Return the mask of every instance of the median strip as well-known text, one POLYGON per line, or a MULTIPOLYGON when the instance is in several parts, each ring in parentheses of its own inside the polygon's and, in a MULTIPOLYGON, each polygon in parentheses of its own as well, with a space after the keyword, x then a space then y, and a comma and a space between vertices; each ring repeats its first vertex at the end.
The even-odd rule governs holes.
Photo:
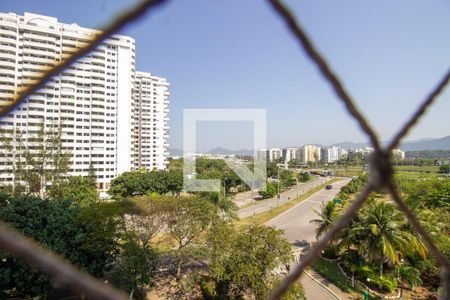
POLYGON ((259 225, 264 223, 270 220, 298 204, 311 196, 315 193, 325 188, 325 186, 335 182, 343 180, 342 178, 334 178, 311 190, 290 201, 268 211, 252 216, 247 217, 236 221, 236 225, 240 227, 255 225, 259 225))
MULTIPOLYGON (((251 202, 239 207, 240 210, 256 205, 269 201, 273 200, 273 198, 266 198, 268 199, 255 200, 251 201, 251 202)), ((313 183, 316 180, 320 178, 317 176, 313 176, 310 180, 299 185, 302 186, 303 186, 309 183, 313 183)))

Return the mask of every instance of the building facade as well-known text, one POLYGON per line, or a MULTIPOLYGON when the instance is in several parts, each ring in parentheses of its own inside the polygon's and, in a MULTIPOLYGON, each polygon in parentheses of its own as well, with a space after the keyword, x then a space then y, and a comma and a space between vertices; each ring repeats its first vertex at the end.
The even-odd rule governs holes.
MULTIPOLYGON (((0 127, 14 133, 17 128, 24 131, 23 138, 25 142, 37 132, 41 123, 47 128, 59 127, 61 131, 63 149, 72 153, 70 169, 68 175, 87 176, 89 169, 89 164, 93 165, 97 178, 97 182, 99 190, 107 190, 111 180, 126 171, 134 169, 138 166, 164 168, 167 145, 168 129, 168 83, 163 79, 152 76, 152 89, 150 98, 136 98, 140 93, 136 92, 135 85, 141 90, 146 77, 135 70, 135 40, 127 36, 113 35, 93 51, 56 76, 41 89, 30 97, 12 113, 1 120, 0 127), (147 109, 150 105, 150 116, 136 113, 147 109), (141 124, 146 130, 137 130, 141 124), (151 141, 146 140, 149 130, 151 141), (136 140, 140 140, 136 148, 136 140), (151 156, 149 161, 147 155, 151 156)), ((83 46, 100 33, 98 30, 80 27, 76 24, 66 24, 58 22, 57 18, 27 13, 21 15, 0 13, 0 106, 4 106, 14 99, 18 91, 37 81, 41 72, 56 65, 83 46)), ((14 180, 5 163, 0 161, 1 172, 0 181, 8 183, 14 180)))
POLYGON ((143 72, 136 72, 136 76, 132 107, 133 123, 132 121, 133 133, 133 149, 132 153, 133 159, 133 170, 144 168, 149 170, 156 169, 165 169, 167 163, 168 149, 168 145, 167 140, 169 136, 169 120, 168 116, 169 108, 169 84, 165 79, 143 72))
POLYGON ((297 158, 298 152, 298 148, 297 148, 289 147, 291 148, 286 148, 282 149, 282 155, 284 162, 288 162, 292 160, 296 160, 297 158))
POLYGON ((304 163, 315 162, 317 162, 321 160, 321 148, 314 145, 305 145, 300 148, 300 161, 304 163))

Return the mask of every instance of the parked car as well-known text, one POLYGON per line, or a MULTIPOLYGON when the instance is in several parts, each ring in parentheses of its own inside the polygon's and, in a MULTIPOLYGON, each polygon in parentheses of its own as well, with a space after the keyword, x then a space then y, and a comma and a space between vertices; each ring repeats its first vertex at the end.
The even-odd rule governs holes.
POLYGON ((325 189, 330 190, 334 187, 331 185, 326 185, 325 189))

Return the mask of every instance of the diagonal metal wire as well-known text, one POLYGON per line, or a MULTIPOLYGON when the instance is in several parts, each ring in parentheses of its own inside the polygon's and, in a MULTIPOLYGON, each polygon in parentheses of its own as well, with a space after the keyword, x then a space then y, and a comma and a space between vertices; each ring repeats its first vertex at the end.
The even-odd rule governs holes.
POLYGON ((353 203, 335 223, 331 229, 327 231, 324 237, 320 239, 302 260, 298 266, 288 275, 272 293, 269 297, 269 299, 280 299, 288 290, 290 286, 298 280, 306 267, 311 265, 319 256, 322 250, 324 250, 329 241, 332 240, 335 235, 346 226, 365 202, 370 193, 374 191, 374 187, 369 182, 358 195, 353 203))
POLYGON ((421 238, 425 241, 431 252, 437 259, 442 268, 441 275, 442 286, 445 290, 441 299, 450 300, 450 283, 446 281, 450 279, 450 268, 448 260, 439 250, 433 242, 431 238, 396 192, 395 185, 392 181, 392 167, 390 163, 391 151, 399 144, 401 140, 432 104, 450 80, 450 71, 420 106, 416 112, 396 135, 392 142, 385 149, 381 148, 378 138, 368 123, 356 107, 342 85, 315 48, 290 11, 278 0, 269 0, 273 8, 282 17, 292 34, 299 42, 312 61, 316 63, 322 75, 334 88, 336 92, 345 105, 351 116, 356 119, 363 130, 368 136, 375 150, 372 165, 372 172, 368 184, 359 195, 348 211, 344 213, 334 225, 309 253, 300 265, 274 290, 269 299, 280 299, 289 288, 301 275, 305 267, 312 264, 326 245, 351 219, 366 200, 368 196, 373 190, 387 187, 398 207, 405 215, 415 230, 420 234, 421 238))
MULTIPOLYGON (((126 299, 123 294, 110 287, 103 285, 91 276, 78 270, 68 262, 58 256, 50 253, 42 248, 35 242, 25 237, 2 222, 0 222, 0 248, 4 249, 27 260, 31 264, 36 266, 44 272, 61 282, 67 284, 74 289, 83 290, 94 299, 126 299)), ((55 75, 67 68, 73 63, 93 50, 103 42, 107 38, 120 30, 125 26, 141 17, 146 13, 166 2, 165 0, 147 0, 141 2, 137 5, 125 13, 119 16, 87 45, 80 49, 65 60, 41 75, 39 80, 25 89, 19 92, 18 96, 12 104, 3 107, 0 113, 0 117, 5 116, 21 103, 29 96, 41 88, 55 75)))
POLYGON ((403 201, 399 195, 393 182, 392 181, 388 181, 386 186, 388 189, 393 199, 397 203, 398 209, 402 211, 406 216, 408 220, 411 225, 417 232, 425 242, 434 256, 436 257, 440 265, 445 268, 450 269, 450 264, 446 257, 441 253, 434 243, 431 237, 426 231, 420 224, 420 223, 414 214, 403 201))
POLYGON ((395 136, 391 142, 387 147, 387 151, 390 152, 399 145, 400 141, 405 137, 410 129, 417 123, 421 116, 425 114, 427 109, 434 103, 437 98, 442 92, 446 86, 450 81, 450 68, 446 74, 436 87, 433 90, 419 107, 409 121, 405 123, 403 127, 395 136))
MULTIPOLYGON (((273 292, 269 299, 279 299, 300 276, 305 267, 310 265, 315 261, 327 244, 340 230, 344 228, 365 202, 370 193, 383 187, 387 188, 400 209, 405 215, 413 227, 420 235, 438 261, 441 266, 441 279, 445 294, 442 299, 450 300, 450 266, 448 260, 439 250, 413 214, 399 196, 392 181, 392 168, 389 161, 391 152, 432 104, 450 81, 450 70, 419 107, 415 113, 395 136, 392 142, 383 150, 375 132, 358 109, 348 92, 323 57, 322 57, 290 11, 278 0, 269 0, 272 7, 282 18, 293 35, 298 41, 310 59, 315 63, 323 77, 329 82, 349 113, 355 120, 368 137, 375 150, 370 180, 349 208, 308 254, 301 263, 273 292)), ((59 281, 69 285, 73 288, 84 290, 86 294, 94 299, 125 299, 124 295, 117 291, 104 285, 94 278, 80 271, 68 262, 58 256, 50 253, 35 242, 27 238, 0 221, 0 247, 27 260, 30 265, 34 265, 59 281)), ((25 99, 41 88, 54 76, 68 67, 77 60, 92 51, 111 35, 122 29, 125 25, 137 19, 153 8, 157 7, 168 1, 160 0, 146 0, 119 17, 99 35, 86 46, 75 53, 67 59, 42 75, 38 82, 19 92, 14 102, 0 111, 0 116, 4 116, 11 111, 25 99)))
POLYGON ((447 258, 439 250, 428 233, 426 231, 420 224, 420 223, 413 213, 408 207, 402 200, 397 191, 395 185, 392 181, 388 181, 386 186, 397 205, 399 210, 401 210, 407 217, 408 221, 411 225, 425 242, 428 247, 430 251, 436 258, 438 262, 441 266, 441 272, 442 274, 441 279, 442 285, 444 288, 444 295, 442 295, 442 299, 450 299, 450 289, 449 282, 444 280, 448 280, 448 276, 450 269, 450 264, 447 258))
POLYGON ((69 285, 75 291, 83 291, 89 298, 96 299, 126 300, 128 298, 121 292, 108 285, 106 285, 97 279, 81 271, 75 267, 68 261, 44 248, 34 241, 24 236, 8 225, 0 221, 0 244, 3 249, 17 256, 24 258, 28 264, 35 266, 42 271, 48 274, 61 283, 69 285))
POLYGON ((35 83, 22 90, 17 93, 14 100, 11 104, 3 106, 0 112, 0 116, 5 116, 13 110, 29 96, 45 86, 46 83, 54 76, 66 69, 72 64, 89 53, 101 44, 105 40, 112 35, 116 33, 130 23, 138 19, 151 9, 153 9, 168 1, 164 0, 145 0, 147 1, 142 1, 137 5, 125 13, 119 16, 107 27, 101 30, 102 32, 94 38, 85 46, 80 49, 69 57, 58 64, 41 75, 40 79, 35 83))
POLYGON ((282 18, 293 35, 300 44, 306 53, 319 69, 322 75, 331 85, 340 99, 342 100, 347 110, 354 118, 358 123, 360 127, 368 136, 372 145, 376 151, 380 151, 381 147, 375 132, 374 131, 365 119, 361 112, 357 108, 348 92, 345 89, 343 85, 322 56, 318 52, 312 42, 296 20, 292 13, 278 0, 269 0, 273 8, 282 18))

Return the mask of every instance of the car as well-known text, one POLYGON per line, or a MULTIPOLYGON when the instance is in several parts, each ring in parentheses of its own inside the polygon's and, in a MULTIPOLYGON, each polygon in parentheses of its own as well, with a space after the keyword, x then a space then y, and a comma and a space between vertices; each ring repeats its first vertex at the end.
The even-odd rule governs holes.
POLYGON ((325 189, 330 190, 334 187, 331 185, 326 185, 325 189))

